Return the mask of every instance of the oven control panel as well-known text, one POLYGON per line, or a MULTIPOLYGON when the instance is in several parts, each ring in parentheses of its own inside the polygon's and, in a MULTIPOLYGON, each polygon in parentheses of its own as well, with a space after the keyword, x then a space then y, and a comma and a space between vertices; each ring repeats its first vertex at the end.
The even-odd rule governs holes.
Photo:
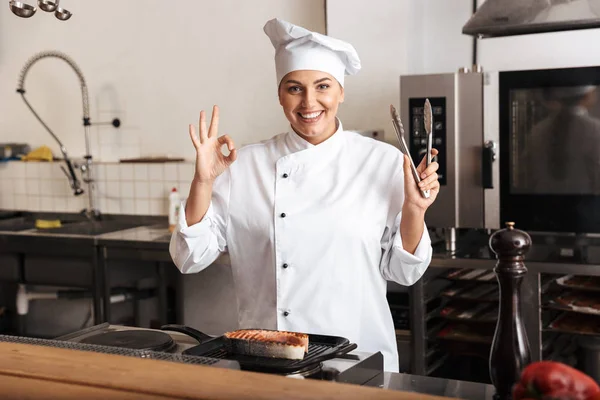
MULTIPOLYGON (((427 135, 424 124, 424 105, 427 98, 409 98, 409 119, 408 144, 413 161, 417 166, 425 156, 427 152, 427 135)), ((432 146, 440 152, 436 160, 439 164, 438 172, 440 185, 446 185, 446 113, 446 97, 428 97, 432 107, 433 115, 433 123, 432 146)))

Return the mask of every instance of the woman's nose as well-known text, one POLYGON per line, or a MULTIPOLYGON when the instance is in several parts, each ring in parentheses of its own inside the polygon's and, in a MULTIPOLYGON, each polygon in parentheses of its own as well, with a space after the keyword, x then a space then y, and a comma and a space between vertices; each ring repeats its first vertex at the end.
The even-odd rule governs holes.
POLYGON ((305 90, 304 95, 302 101, 302 106, 308 108, 309 108, 315 103, 316 99, 316 95, 314 91, 312 90, 305 90))

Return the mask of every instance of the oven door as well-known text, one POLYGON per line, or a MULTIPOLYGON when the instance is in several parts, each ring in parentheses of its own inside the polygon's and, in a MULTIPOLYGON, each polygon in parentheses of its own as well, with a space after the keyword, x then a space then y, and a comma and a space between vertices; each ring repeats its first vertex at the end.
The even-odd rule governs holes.
POLYGON ((499 72, 500 166, 500 217, 503 222, 514 221, 519 228, 531 231, 553 232, 600 233, 600 100, 600 67, 576 68, 499 72))

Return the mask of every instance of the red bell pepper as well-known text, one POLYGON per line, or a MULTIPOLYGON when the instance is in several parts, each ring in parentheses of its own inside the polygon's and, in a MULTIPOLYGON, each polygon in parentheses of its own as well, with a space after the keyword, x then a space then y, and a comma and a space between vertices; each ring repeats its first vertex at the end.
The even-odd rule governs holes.
POLYGON ((540 361, 528 365, 522 372, 520 380, 515 386, 513 390, 513 400, 532 400, 536 399, 551 400, 600 400, 600 388, 596 382, 590 377, 582 372, 564 364, 558 362, 546 361, 540 361))

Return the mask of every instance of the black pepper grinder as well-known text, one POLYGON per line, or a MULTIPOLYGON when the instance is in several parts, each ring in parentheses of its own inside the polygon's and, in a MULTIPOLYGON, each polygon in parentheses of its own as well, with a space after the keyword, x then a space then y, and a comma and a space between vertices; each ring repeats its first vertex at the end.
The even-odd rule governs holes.
POLYGON ((514 222, 506 222, 506 228, 494 233, 490 238, 489 245, 497 257, 497 263, 494 269, 499 285, 499 314, 491 350, 489 363, 491 380, 496 390, 495 400, 512 400, 512 387, 519 380, 522 369, 531 362, 530 348, 521 314, 521 304, 520 289, 523 279, 527 272, 524 262, 524 257, 531 245, 531 237, 525 232, 514 228, 514 222))

